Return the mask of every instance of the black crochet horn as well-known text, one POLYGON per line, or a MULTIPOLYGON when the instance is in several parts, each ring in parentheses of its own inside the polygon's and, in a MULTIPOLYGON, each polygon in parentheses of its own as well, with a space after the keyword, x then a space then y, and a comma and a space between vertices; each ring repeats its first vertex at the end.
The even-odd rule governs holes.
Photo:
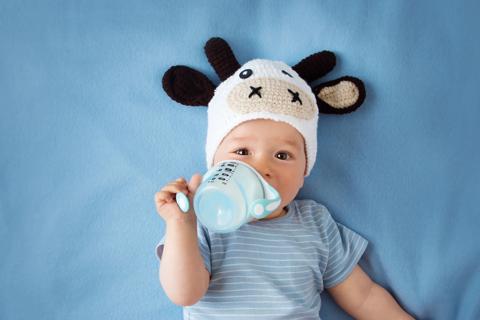
POLYGON ((228 44, 224 39, 217 37, 209 39, 205 45, 204 50, 209 62, 212 66, 222 82, 236 72, 241 66, 238 62, 234 55, 232 50, 228 44))
POLYGON ((311 55, 305 58, 291 68, 296 71, 299 75, 302 78, 308 83, 309 83, 323 76, 332 70, 336 63, 336 59, 334 53, 327 51, 322 51, 311 55))

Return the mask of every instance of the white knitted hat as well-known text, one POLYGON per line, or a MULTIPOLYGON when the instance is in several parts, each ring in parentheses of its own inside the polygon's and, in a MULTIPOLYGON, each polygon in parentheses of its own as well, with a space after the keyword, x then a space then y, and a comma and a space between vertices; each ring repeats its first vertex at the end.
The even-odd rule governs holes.
POLYGON ((283 62, 259 59, 255 59, 246 63, 232 75, 224 81, 215 89, 215 93, 208 105, 208 127, 206 143, 206 153, 207 167, 212 168, 214 155, 223 138, 235 127, 245 121, 256 119, 269 119, 288 123, 301 133, 305 141, 307 164, 306 176, 308 176, 315 162, 317 147, 317 132, 318 110, 315 97, 310 86, 289 66, 283 62))
POLYGON ((335 66, 336 60, 335 55, 329 51, 317 52, 306 57, 292 67, 282 62, 259 59, 251 60, 243 65, 239 64, 227 42, 223 39, 215 37, 208 40, 205 46, 205 52, 210 63, 222 82, 216 87, 205 74, 187 66, 181 65, 172 66, 165 73, 162 80, 163 89, 174 100, 186 106, 208 106, 208 126, 206 144, 206 159, 209 170, 213 165, 213 157, 221 141, 234 127, 243 122, 255 119, 269 119, 288 123, 301 133, 305 141, 307 165, 306 176, 310 174, 316 159, 317 145, 317 129, 318 113, 337 114, 345 114, 354 111, 363 103, 365 96, 365 89, 362 81, 356 77, 346 76, 322 83, 312 87, 308 84, 328 73, 335 66))

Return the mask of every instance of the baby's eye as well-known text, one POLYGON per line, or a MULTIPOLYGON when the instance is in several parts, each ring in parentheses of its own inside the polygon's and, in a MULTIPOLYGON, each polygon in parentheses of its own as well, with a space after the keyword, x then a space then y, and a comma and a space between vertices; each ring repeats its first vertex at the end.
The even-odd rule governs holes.
POLYGON ((278 152, 276 155, 277 158, 281 160, 286 160, 292 157, 291 156, 289 153, 285 152, 278 152))
POLYGON ((236 154, 241 155, 248 155, 248 149, 244 148, 240 149, 239 149, 235 151, 236 154))

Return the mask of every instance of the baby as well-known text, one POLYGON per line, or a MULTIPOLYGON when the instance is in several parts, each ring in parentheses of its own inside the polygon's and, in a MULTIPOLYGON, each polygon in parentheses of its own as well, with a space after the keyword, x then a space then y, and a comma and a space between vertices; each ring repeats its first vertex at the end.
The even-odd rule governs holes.
POLYGON ((206 46, 207 55, 223 82, 216 90, 196 71, 183 66, 170 69, 164 76, 164 90, 176 101, 192 106, 192 92, 196 92, 196 104, 208 103, 208 125, 206 149, 208 168, 223 160, 241 160, 256 169, 268 183, 278 191, 282 200, 279 208, 265 218, 248 223, 231 233, 213 233, 198 222, 192 204, 188 213, 182 213, 175 201, 175 193, 184 192, 191 203, 202 178, 200 174, 194 174, 188 182, 183 177, 171 182, 155 194, 156 209, 166 223, 166 233, 157 248, 160 265, 159 273, 161 285, 171 301, 184 307, 184 319, 318 319, 321 305, 320 294, 325 288, 340 306, 353 317, 359 319, 412 319, 395 301, 389 293, 371 280, 357 263, 367 247, 367 241, 355 232, 336 222, 325 207, 312 200, 295 200, 298 193, 315 162, 318 109, 327 112, 328 108, 340 108, 342 113, 353 110, 361 104, 363 86, 353 77, 311 89, 304 79, 309 77, 304 69, 313 62, 311 57, 303 60, 292 68, 281 62, 265 60, 253 60, 240 67, 223 39, 213 38, 206 46), (188 92, 188 78, 195 79, 195 90, 188 92), (228 61, 217 62, 218 52, 228 61), (343 97, 337 92, 348 92, 343 97))

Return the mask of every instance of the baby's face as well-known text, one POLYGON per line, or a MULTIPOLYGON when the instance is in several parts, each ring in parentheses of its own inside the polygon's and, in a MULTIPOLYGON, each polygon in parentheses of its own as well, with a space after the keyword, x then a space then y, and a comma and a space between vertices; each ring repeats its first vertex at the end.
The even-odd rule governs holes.
POLYGON ((284 206, 288 205, 295 197, 300 189, 303 185, 306 172, 306 158, 304 140, 301 134, 292 126, 284 122, 262 119, 257 119, 241 123, 236 127, 223 139, 216 152, 213 160, 214 165, 220 161, 233 159, 242 161, 248 164, 257 170, 267 182, 275 188, 280 194, 282 201, 278 209, 266 218, 272 218, 281 214, 284 206))

